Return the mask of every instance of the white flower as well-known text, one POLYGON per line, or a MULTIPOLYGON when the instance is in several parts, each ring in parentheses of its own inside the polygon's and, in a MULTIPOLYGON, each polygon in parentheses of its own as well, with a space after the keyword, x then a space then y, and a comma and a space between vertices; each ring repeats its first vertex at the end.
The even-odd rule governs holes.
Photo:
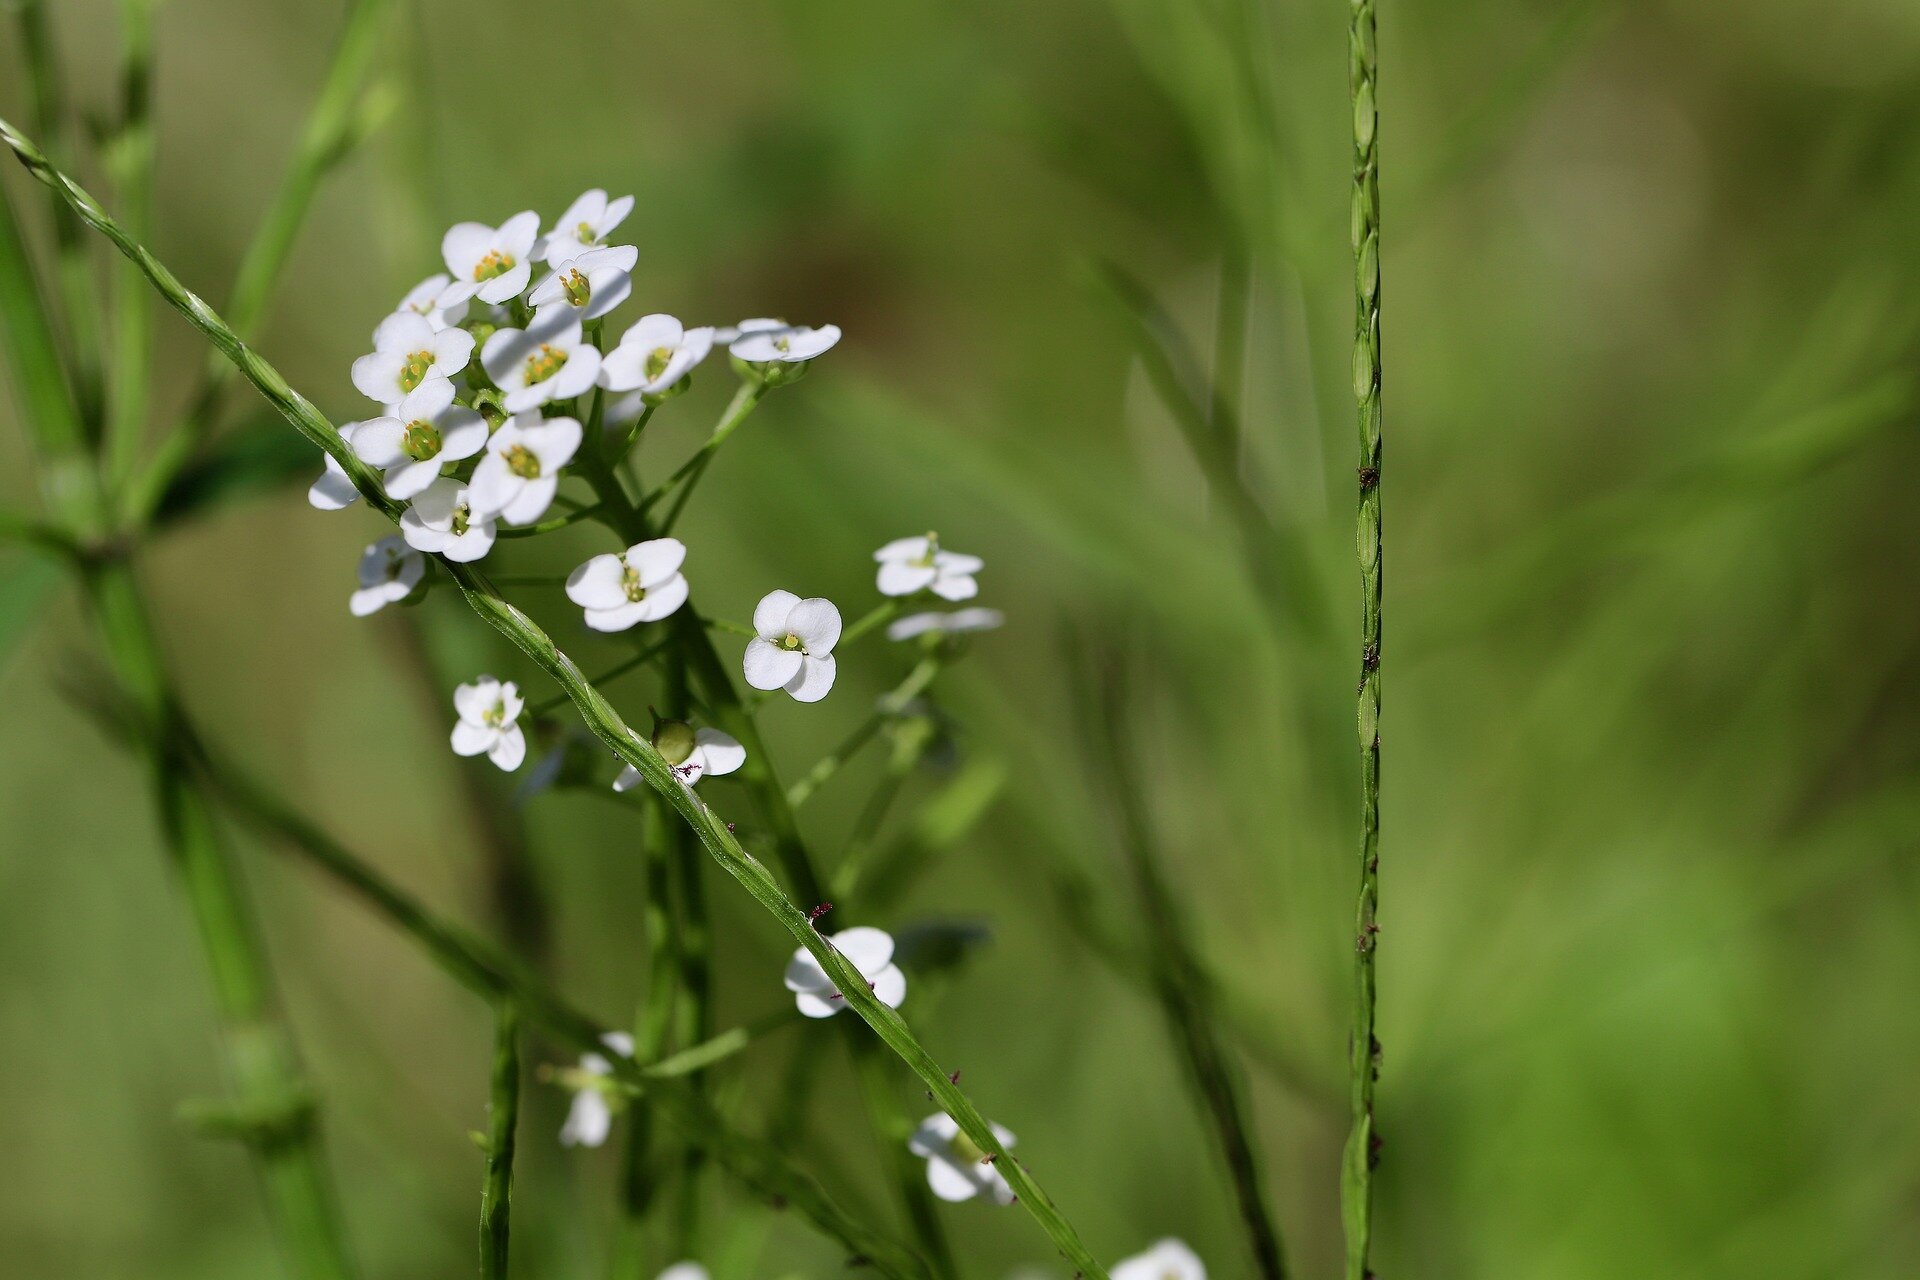
POLYGON ((658 394, 671 388, 708 354, 714 342, 714 331, 710 326, 686 330, 678 320, 667 314, 652 314, 643 317, 625 331, 615 349, 606 355, 599 376, 600 384, 613 391, 638 391, 644 395, 658 394))
POLYGON ((880 566, 877 576, 878 591, 887 596, 907 596, 927 588, 944 599, 956 602, 972 598, 979 592, 974 576, 984 567, 979 557, 941 550, 937 535, 929 535, 896 539, 873 553, 880 566))
POLYGON ((529 296, 530 303, 538 309, 558 305, 575 309, 581 319, 590 320, 604 316, 620 305, 631 293, 630 273, 637 260, 638 249, 628 246, 595 249, 584 252, 559 266, 538 284, 529 296))
MULTIPOLYGON (((307 494, 310 505, 319 510, 340 510, 352 505, 359 500, 360 494, 345 470, 331 454, 324 454, 324 471, 311 485, 307 494)), ((337 431, 344 442, 351 448, 360 423, 342 424, 337 431)))
MULTIPOLYGON (((605 1091, 589 1082, 575 1091, 569 1112, 558 1137, 563 1146, 597 1147, 603 1144, 611 1130, 612 1109, 605 1091)), ((612 1064, 599 1053, 586 1053, 579 1060, 579 1072, 586 1077, 607 1077, 612 1075, 612 1064)), ((621 1032, 611 1032, 602 1036, 602 1043, 619 1056, 632 1057, 634 1046, 632 1036, 621 1032)))
POLYGON ((389 535, 366 547, 359 562, 357 573, 359 587, 350 598, 350 610, 354 617, 370 616, 388 604, 405 599, 421 581, 425 574, 426 562, 420 552, 407 546, 400 537, 389 535))
POLYGON ((777 590, 766 595, 755 608, 753 624, 757 636, 749 642, 742 661, 746 683, 759 690, 783 688, 799 702, 815 702, 825 697, 833 685, 836 670, 832 650, 843 628, 839 610, 825 598, 802 599, 787 591, 777 590))
MULTIPOLYGON (((906 993, 906 975, 892 962, 894 939, 878 928, 858 926, 834 934, 827 940, 865 977, 876 998, 891 1008, 898 1008, 906 993)), ((829 1018, 846 1007, 846 1001, 817 959, 806 948, 797 949, 785 971, 784 986, 794 993, 799 1012, 810 1018, 829 1018)))
POLYGON ((436 376, 421 383, 394 406, 392 414, 361 423, 352 441, 356 454, 370 466, 384 470, 385 490, 390 497, 406 501, 421 492, 439 475, 443 463, 469 458, 485 448, 489 432, 485 421, 476 411, 455 404, 452 383, 436 376))
POLYGON ((488 675, 481 675, 474 683, 457 686, 453 701, 460 717, 451 733, 451 745, 456 754, 467 757, 484 754, 502 770, 510 772, 518 768, 524 759, 526 748, 525 738, 517 720, 525 704, 513 682, 501 682, 488 675))
POLYGON ((475 469, 470 484, 475 509, 496 516, 511 525, 526 525, 537 521, 554 499, 561 471, 573 457, 582 440, 582 429, 578 421, 568 416, 542 420, 537 413, 519 413, 494 432, 485 455, 475 469))
POLYGON ((475 297, 488 304, 504 303, 522 293, 531 276, 531 261, 539 227, 538 214, 524 210, 496 228, 475 222, 458 223, 443 236, 442 251, 444 261, 455 282, 452 290, 457 298, 475 297))
POLYGON ((432 377, 450 378, 466 367, 472 354, 473 336, 462 329, 450 328, 436 331, 428 318, 410 311, 398 311, 380 323, 373 336, 375 351, 354 361, 351 381, 362 393, 384 406, 393 406, 432 377))
POLYGON ((485 557, 497 537, 495 515, 476 510, 469 485, 448 477, 432 480, 400 517, 401 532, 407 543, 420 551, 438 553, 455 562, 469 562, 485 557))
POLYGON ((593 387, 600 368, 600 352, 584 338, 579 312, 570 306, 548 307, 536 313, 528 329, 500 328, 488 337, 480 357, 487 374, 503 392, 507 412, 517 414, 555 400, 570 400, 593 387))
POLYGON ((798 363, 810 360, 832 348, 841 338, 841 330, 836 324, 816 328, 786 324, 779 320, 762 318, 743 321, 726 337, 731 355, 749 363, 798 363))
POLYGON ((1116 1263, 1109 1271, 1111 1280, 1207 1280, 1206 1268, 1196 1254, 1181 1240, 1165 1237, 1147 1250, 1116 1263))
POLYGON ((1004 624, 1004 614, 999 610, 977 607, 948 612, 923 612, 901 618, 890 624, 887 631, 888 639, 903 641, 931 632, 947 635, 962 634, 995 629, 1004 624))
POLYGON ((683 1261, 670 1266, 661 1273, 657 1280, 710 1280, 710 1275, 707 1269, 699 1263, 690 1261, 683 1261))
POLYGON ((550 265, 557 267, 589 250, 603 245, 606 237, 624 221, 634 206, 634 198, 626 195, 610 202, 605 191, 597 188, 586 191, 571 204, 541 241, 537 254, 550 265))
MULTIPOLYGON (((940 1199, 952 1202, 968 1200, 988 1192, 1001 1205, 1011 1205, 1016 1197, 1009 1184, 983 1150, 963 1132, 952 1117, 943 1112, 929 1116, 909 1139, 909 1150, 927 1159, 929 1187, 940 1199)), ((1012 1148, 1015 1136, 997 1123, 990 1127, 1003 1148, 1012 1148)))
MULTIPOLYGON (((665 722, 666 734, 656 730, 653 744, 667 760, 685 785, 692 787, 704 776, 729 774, 741 768, 746 758, 745 748, 736 739, 716 729, 704 727, 692 731, 690 741, 686 734, 687 727, 681 722, 665 722)), ((624 793, 641 784, 643 777, 637 768, 627 764, 613 783, 613 790, 624 793)))
POLYGON ((659 620, 674 613, 688 597, 688 584, 679 571, 687 550, 682 542, 670 537, 637 543, 620 554, 599 554, 576 568, 567 578, 566 595, 584 608, 586 626, 601 632, 624 631, 639 623, 659 620))
POLYGON ((470 303, 461 288, 444 272, 425 279, 406 294, 395 312, 411 312, 425 318, 436 331, 457 326, 466 319, 470 303))

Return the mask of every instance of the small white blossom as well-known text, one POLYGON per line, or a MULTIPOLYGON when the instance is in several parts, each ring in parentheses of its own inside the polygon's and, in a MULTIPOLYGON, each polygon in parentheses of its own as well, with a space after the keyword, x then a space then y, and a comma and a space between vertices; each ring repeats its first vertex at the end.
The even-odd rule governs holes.
MULTIPOLYGON (((324 454, 324 466, 322 474, 311 484, 307 495, 310 505, 319 510, 340 510, 352 505, 359 500, 360 494, 345 470, 331 454, 324 454)), ((351 448, 360 423, 342 424, 337 431, 344 442, 351 448)))
POLYGON ((534 307, 542 309, 552 306, 573 308, 582 320, 598 319, 618 307, 631 293, 631 272, 637 260, 637 248, 626 246, 588 250, 560 265, 534 287, 528 299, 534 307))
POLYGON ((1111 1280, 1207 1280, 1206 1268, 1197 1255, 1183 1242, 1174 1238, 1164 1238, 1147 1250, 1116 1263, 1109 1271, 1111 1280))
POLYGON ((475 509, 495 516, 511 525, 527 525, 536 522, 553 501, 562 469, 571 461, 582 440, 582 429, 578 421, 569 417, 543 419, 536 413, 518 413, 493 433, 485 456, 476 467, 470 482, 475 509))
MULTIPOLYGON (((612 1107, 604 1090, 589 1083, 575 1091, 558 1140, 565 1146, 600 1147, 611 1132, 612 1107)), ((589 1077, 608 1077, 612 1075, 612 1064, 600 1053, 587 1053, 580 1057, 578 1071, 589 1077)), ((602 1036, 602 1043, 620 1057, 631 1057, 634 1049, 633 1037, 623 1032, 611 1032, 602 1036)))
POLYGON ((501 682, 488 675, 481 675, 474 683, 458 685, 453 698, 459 718, 451 733, 451 745, 456 754, 466 757, 484 754, 503 771, 513 772, 524 761, 526 747, 525 736, 517 721, 525 703, 513 682, 501 682))
POLYGON ((687 598, 689 587, 679 569, 687 552, 684 544, 675 538, 659 538, 635 544, 622 553, 598 555, 577 567, 567 578, 566 595, 584 609, 586 626, 602 632, 622 631, 640 623, 655 621, 673 614, 687 598))
POLYGON ((514 415, 555 400, 569 400, 592 388, 600 369, 600 352, 584 338, 579 311, 566 305, 537 311, 528 329, 500 328, 488 337, 480 359, 487 373, 503 393, 505 409, 514 415))
MULTIPOLYGON (((927 1117, 908 1141, 909 1150, 927 1160, 929 1186, 938 1198, 951 1202, 965 1201, 985 1193, 1002 1205, 1010 1205, 1017 1198, 1008 1182, 982 1149, 964 1133, 952 1117, 943 1112, 927 1117)), ((991 1129, 1003 1148, 1011 1148, 1015 1143, 1014 1134, 997 1124, 992 1124, 991 1129)))
POLYGON ((420 583, 426 571, 425 559, 419 551, 409 547, 399 536, 389 535, 366 547, 359 562, 357 576, 359 587, 350 597, 350 611, 355 618, 369 616, 389 604, 405 599, 420 583))
POLYGON ((431 378, 449 378, 466 368, 473 350, 473 335, 455 327, 436 331, 426 317, 407 310, 392 314, 378 326, 373 335, 375 351, 356 360, 352 368, 352 380, 357 389, 381 405, 392 407, 431 378))
POLYGON ((426 279, 409 291, 396 309, 397 312, 410 312, 422 316, 437 331, 457 326, 466 319, 470 304, 463 290, 446 273, 438 273, 426 279))
POLYGON ((941 550, 936 534, 893 540, 873 554, 879 565, 877 586, 882 595, 905 596, 926 589, 945 599, 957 602, 972 598, 979 592, 974 576, 984 567, 979 557, 941 550))
POLYGON ((601 385, 618 392, 638 391, 643 395, 655 395, 669 390, 708 354, 714 342, 714 331, 710 326, 686 330, 674 316, 657 313, 642 317, 624 332, 616 348, 605 356, 599 377, 601 385))
POLYGON ((418 496, 400 518, 401 533, 409 545, 421 551, 442 554, 450 561, 469 562, 483 558, 490 550, 496 538, 496 517, 475 508, 469 485, 448 477, 434 479, 418 496))
MULTIPOLYGON (((657 734, 654 743, 686 786, 692 787, 705 775, 721 776, 737 771, 746 761, 746 752, 743 745, 729 735, 717 729, 703 727, 692 731, 690 750, 684 744, 684 734, 671 736, 657 734)), ((626 765, 613 783, 616 793, 631 790, 643 782, 643 775, 633 765, 626 765)))
POLYGON ((478 413, 455 403, 452 385, 446 378, 434 377, 423 382, 395 405, 392 414, 361 423, 352 441, 355 452, 367 465, 383 470, 386 493, 397 500, 410 499, 426 488, 440 473, 442 464, 471 457, 485 448, 489 437, 486 422, 478 413))
POLYGON ((674 1264, 661 1273, 656 1280, 710 1280, 710 1275, 707 1269, 699 1263, 691 1261, 683 1261, 674 1264))
POLYGON ((759 690, 783 688, 799 702, 815 702, 825 697, 833 685, 837 667, 832 652, 842 630, 842 617, 832 602, 823 598, 802 599, 790 592, 778 589, 764 597, 755 609, 753 625, 757 636, 749 642, 743 658, 743 671, 747 684, 759 690))
POLYGON ((975 607, 945 613, 934 611, 918 613, 901 618, 890 624, 887 630, 888 638, 895 641, 904 641, 930 632, 945 635, 963 634, 996 629, 1004 624, 1004 614, 999 610, 975 607))
POLYGON ((539 229, 538 214, 524 210, 496 228, 475 222, 458 223, 443 236, 442 250, 444 262, 453 278, 454 297, 478 297, 483 303, 501 304, 519 295, 530 281, 532 256, 539 229))
POLYGON ((761 318, 743 321, 725 336, 731 355, 749 363, 801 363, 817 357, 836 345, 842 334, 837 325, 828 325, 817 328, 787 324, 781 320, 761 318))
MULTIPOLYGON (((875 997, 890 1008, 898 1008, 906 993, 906 979, 902 970, 892 962, 895 940, 883 930, 859 925, 832 935, 828 940, 866 979, 875 997)), ((817 959, 806 948, 797 949, 785 971, 784 986, 793 993, 800 1013, 811 1018, 829 1018, 846 1007, 845 999, 817 959)))
POLYGON ((537 255, 550 265, 557 267, 605 243, 606 238, 625 220, 635 204, 633 196, 624 196, 610 201, 605 191, 597 188, 586 191, 571 204, 540 242, 537 255))

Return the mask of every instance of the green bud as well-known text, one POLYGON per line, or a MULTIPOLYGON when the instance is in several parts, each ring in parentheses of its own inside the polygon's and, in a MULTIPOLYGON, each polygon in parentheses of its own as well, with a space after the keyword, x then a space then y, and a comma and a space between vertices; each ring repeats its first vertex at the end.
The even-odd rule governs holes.
POLYGON ((696 745, 695 730, 687 722, 676 720, 656 720, 651 740, 653 746, 669 764, 677 766, 684 763, 691 755, 696 745))

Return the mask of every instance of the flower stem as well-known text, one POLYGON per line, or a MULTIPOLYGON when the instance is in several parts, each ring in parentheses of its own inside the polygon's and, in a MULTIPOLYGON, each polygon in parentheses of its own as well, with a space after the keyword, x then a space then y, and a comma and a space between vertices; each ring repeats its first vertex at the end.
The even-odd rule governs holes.
MULTIPOLYGON (((142 441, 150 389, 152 352, 152 299, 137 268, 120 259, 113 276, 114 332, 103 448, 105 485, 110 493, 118 493, 133 470, 142 441)), ((148 236, 151 224, 155 141, 152 121, 153 49, 153 9, 158 0, 122 0, 121 113, 116 132, 102 145, 107 167, 133 235, 148 236)))
POLYGON ((659 522, 659 537, 670 532, 716 452, 765 396, 768 388, 763 382, 743 381, 705 444, 657 489, 646 496, 638 506, 643 514, 650 513, 657 504, 678 486, 679 490, 665 515, 659 522))
POLYGON ((497 1007, 496 1035, 491 1080, 491 1101, 480 1224, 480 1274, 483 1280, 506 1280, 508 1270, 511 1198, 520 1090, 520 1066, 518 1048, 518 1014, 511 1001, 501 1001, 497 1007))
POLYGON ((936 653, 923 658, 896 687, 878 700, 875 710, 838 745, 819 760, 806 775, 795 781, 787 790, 787 804, 797 809, 822 785, 833 777, 845 763, 872 739, 886 721, 899 715, 907 704, 925 690, 938 675, 944 660, 936 653))
POLYGON ((1357 543, 1362 589, 1362 626, 1358 699, 1358 729, 1362 761, 1362 820, 1354 926, 1354 966, 1349 1061, 1351 1129, 1342 1161, 1342 1208, 1347 1280, 1365 1280, 1369 1275, 1374 1192, 1373 1172, 1378 1144, 1373 1112, 1380 1046, 1375 1033, 1379 819, 1379 732, 1383 548, 1380 497, 1381 433, 1381 346, 1376 74, 1377 52, 1373 0, 1351 0, 1350 81, 1354 146, 1351 231, 1355 265, 1355 334, 1352 372, 1358 410, 1359 469, 1357 543))
POLYGON ((876 606, 844 629, 835 649, 842 649, 856 642, 875 629, 892 621, 904 611, 908 604, 908 597, 890 599, 876 606))

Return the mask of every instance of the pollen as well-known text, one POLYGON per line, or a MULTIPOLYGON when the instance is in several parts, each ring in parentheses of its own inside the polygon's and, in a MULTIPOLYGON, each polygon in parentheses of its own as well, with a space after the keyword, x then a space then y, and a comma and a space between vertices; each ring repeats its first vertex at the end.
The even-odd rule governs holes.
POLYGON ((404 392, 410 392, 418 388, 430 371, 435 362, 435 353, 431 350, 420 350, 408 354, 405 358, 399 377, 399 385, 404 392))
POLYGON ((629 602, 637 603, 645 599, 647 593, 636 571, 629 565, 623 564, 621 582, 622 588, 629 602))
POLYGON ((436 457, 442 448, 442 435, 434 424, 426 419, 415 419, 406 426, 403 438, 402 446, 407 455, 415 461, 424 461, 436 457))
POLYGON ((654 349, 648 354, 645 366, 646 375, 649 381, 657 380, 663 375, 672 360, 674 353, 673 348, 662 346, 654 349))
POLYGON ((562 279, 562 286, 569 303, 576 307, 585 307, 592 297, 591 282, 576 268, 572 268, 562 279))
POLYGON ((528 356, 525 366, 526 372, 525 383, 529 386, 535 385, 554 377, 567 363, 570 354, 544 342, 535 352, 528 356))
POLYGON ((488 252, 475 266, 473 274, 475 282, 483 282, 503 275, 514 268, 517 264, 513 256, 496 249, 488 252))
POLYGON ((514 444, 506 451, 505 456, 509 469, 517 476, 528 480, 540 478, 541 466, 539 458, 523 445, 514 444))

